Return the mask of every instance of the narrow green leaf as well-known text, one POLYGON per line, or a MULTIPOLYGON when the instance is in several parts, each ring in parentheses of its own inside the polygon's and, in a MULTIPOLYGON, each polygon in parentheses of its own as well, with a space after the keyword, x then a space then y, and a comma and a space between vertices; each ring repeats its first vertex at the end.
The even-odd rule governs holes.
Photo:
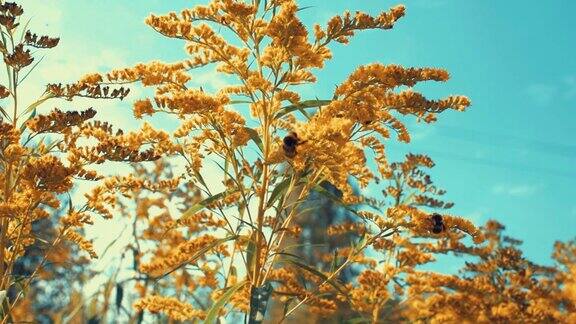
POLYGON ((2 113, 2 114, 5 118, 9 120, 10 118, 6 112, 1 106, 0 109, 0 113, 2 113))
MULTIPOLYGON (((293 244, 287 245, 283 247, 282 251, 287 251, 285 250, 293 249, 301 247, 328 247, 328 244, 324 243, 320 244, 322 243, 316 244, 303 243, 301 244, 293 244)), ((278 252, 278 254, 287 253, 285 252, 278 252)))
POLYGON ((231 104, 249 104, 253 102, 246 100, 245 100, 232 100, 228 103, 231 104))
POLYGON ((207 185, 202 176, 200 172, 196 170, 194 170, 195 175, 199 182, 205 187, 207 187, 207 185))
POLYGON ((258 133, 255 129, 249 127, 245 127, 243 128, 247 131, 251 138, 254 142, 259 148, 262 153, 264 150, 262 141, 258 133))
POLYGON ((297 258, 292 255, 284 253, 278 253, 284 256, 288 256, 284 261, 294 265, 320 278, 324 281, 332 286, 342 294, 347 297, 347 293, 344 286, 336 281, 337 280, 330 279, 323 273, 312 267, 300 262, 297 258))
POLYGON ((256 231, 258 231, 256 226, 253 224, 242 219, 241 218, 234 215, 231 216, 233 217, 237 220, 244 225, 245 225, 251 228, 256 231))
POLYGON ((230 268, 230 272, 229 275, 233 276, 237 276, 237 270, 235 266, 231 266, 230 268))
POLYGON ((243 220, 246 209, 246 203, 244 201, 240 201, 238 204, 238 212, 239 214, 237 218, 240 220, 243 220))
POLYGON ((53 97, 52 95, 49 95, 45 97, 42 97, 33 103, 24 110, 21 115, 25 115, 30 113, 43 103, 53 97))
MULTIPOLYGON (((313 204, 315 205, 309 207, 303 208, 298 209, 299 214, 303 215, 308 213, 311 212, 317 211, 320 208, 322 208, 322 206, 317 204, 313 204)), ((308 200, 311 202, 313 202, 313 200, 308 200)))
POLYGON ((368 319, 363 317, 360 317, 351 319, 345 321, 344 324, 361 324, 370 323, 372 322, 368 319))
POLYGON ((41 155, 46 152, 41 150, 41 149, 44 144, 44 140, 45 142, 46 137, 42 137, 38 142, 32 149, 33 154, 34 153, 37 153, 41 155))
POLYGON ((26 32, 28 31, 28 27, 30 23, 32 18, 29 18, 25 24, 22 29, 22 31, 20 39, 20 43, 23 43, 25 36, 26 32))
POLYGON ((358 241, 356 245, 356 249, 361 249, 365 246, 368 241, 368 236, 366 236, 366 232, 362 232, 362 234, 359 241, 358 241))
MULTIPOLYGON (((214 162, 224 173, 225 179, 232 179, 237 186, 242 185, 236 181, 233 175, 228 171, 229 167, 229 160, 225 159, 225 164, 223 168, 220 164, 221 163, 219 163, 215 161, 214 162)), ((238 188, 238 192, 239 191, 242 189, 238 188)))
POLYGON ((294 298, 288 298, 286 302, 284 303, 283 310, 283 318, 286 317, 287 312, 288 313, 290 306, 294 300, 294 298))
POLYGON ((256 248, 255 239, 256 231, 253 231, 246 250, 246 261, 247 265, 246 265, 249 272, 253 267, 253 263, 255 259, 255 254, 256 248))
POLYGON ((244 281, 237 284, 228 289, 210 308, 207 313, 204 323, 211 324, 216 323, 219 316, 220 309, 222 309, 225 305, 237 291, 241 289, 248 282, 244 281))
POLYGON ((314 108, 322 106, 329 104, 332 100, 307 100, 296 104, 283 107, 276 113, 275 118, 279 118, 285 115, 295 111, 298 110, 302 112, 305 116, 309 117, 305 111, 303 110, 309 108, 314 108))
MULTIPOLYGON (((123 229, 119 232, 118 236, 108 244, 100 256, 99 256, 101 259, 105 257, 107 253, 114 244, 121 238, 125 237, 124 234, 125 229, 126 231, 127 225, 125 225, 123 229)), ((69 201, 71 202, 71 198, 69 201)))
POLYGON ((226 158, 224 162, 224 166, 223 170, 225 174, 224 175, 224 181, 226 181, 229 175, 228 168, 229 170, 229 160, 227 159, 226 158))
POLYGON ((296 12, 301 11, 311 8, 315 7, 313 6, 306 6, 304 7, 299 8, 296 10, 298 11, 296 12))
MULTIPOLYGON (((26 121, 30 120, 35 117, 37 113, 37 109, 36 108, 31 112, 30 116, 26 119, 26 121)), ((20 127, 20 131, 23 132, 26 128, 26 122, 24 122, 20 127)))
POLYGON ((285 194, 287 189, 290 184, 291 180, 291 178, 287 178, 278 184, 274 189, 271 194, 267 203, 267 208, 271 207, 274 203, 281 195, 285 194))
POLYGON ((258 182, 260 179, 262 175, 263 170, 261 169, 263 168, 254 167, 254 181, 258 182))
POLYGON ((334 272, 336 269, 338 265, 338 251, 337 247, 334 251, 333 259, 331 263, 330 270, 330 272, 334 272))
POLYGON ((216 201, 224 198, 232 193, 234 191, 224 191, 209 197, 191 207, 182 214, 179 220, 180 221, 192 216, 201 210, 205 208, 210 204, 216 201))
POLYGON ((332 193, 321 186, 317 185, 313 187, 313 190, 333 201, 337 204, 353 214, 358 215, 358 212, 345 203, 337 196, 332 193))
POLYGON ((42 56, 27 72, 22 78, 22 79, 19 80, 17 84, 18 85, 22 84, 31 73, 42 61, 44 58, 44 56, 42 56))
POLYGON ((49 152, 60 143, 63 141, 61 140, 55 140, 55 141, 51 143, 46 146, 46 152, 49 152))
POLYGON ((207 252, 213 248, 219 245, 228 241, 237 239, 240 235, 233 235, 215 241, 209 244, 205 247, 201 249, 197 252, 194 255, 184 262, 183 262, 167 272, 154 278, 154 279, 158 280, 166 276, 175 271, 184 265, 194 261, 202 256, 207 252))
POLYGON ((117 309, 118 313, 120 309, 121 308, 124 295, 124 290, 122 285, 118 283, 116 285, 116 292, 115 305, 117 309))

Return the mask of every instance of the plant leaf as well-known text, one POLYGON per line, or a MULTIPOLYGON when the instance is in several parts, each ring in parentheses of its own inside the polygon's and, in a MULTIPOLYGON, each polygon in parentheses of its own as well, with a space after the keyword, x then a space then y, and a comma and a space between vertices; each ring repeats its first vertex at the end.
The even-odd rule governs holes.
POLYGON ((348 205, 343 202, 340 198, 324 188, 320 185, 313 186, 313 190, 322 195, 333 201, 337 204, 345 209, 350 212, 360 217, 357 211, 352 208, 348 205))
POLYGON ((29 18, 25 24, 22 29, 22 31, 20 39, 20 43, 23 43, 25 36, 26 33, 28 29, 28 27, 30 23, 32 18, 29 18))
POLYGON ((345 321, 344 324, 359 324, 368 323, 372 322, 368 319, 363 317, 358 317, 356 318, 350 319, 345 321))
POLYGON ((204 323, 211 324, 216 323, 218 318, 220 309, 224 307, 225 305, 235 293, 248 282, 244 281, 229 288, 210 308, 207 313, 204 323))
POLYGON ((253 102, 246 100, 232 100, 227 104, 249 104, 253 102))
POLYGON ((205 186, 203 187, 207 187, 207 185, 204 180, 200 172, 196 170, 194 170, 194 173, 199 182, 203 185, 205 186))
POLYGON ((184 212, 181 216, 178 221, 183 220, 190 217, 206 207, 210 204, 216 201, 224 198, 232 193, 234 191, 224 191, 209 197, 194 205, 184 212))
POLYGON ((267 208, 271 207, 274 203, 280 196, 281 195, 285 193, 292 179, 291 178, 287 178, 278 184, 274 189, 271 194, 267 203, 267 208))
POLYGON ((116 292, 115 305, 117 309, 117 311, 119 311, 122 305, 122 303, 124 295, 124 290, 121 284, 117 282, 116 287, 116 292))
POLYGON ((256 245, 255 243, 257 232, 258 231, 253 231, 248 244, 246 251, 246 260, 248 272, 252 271, 253 265, 255 258, 256 245))
POLYGON ((313 6, 306 6, 304 7, 299 8, 296 10, 298 11, 296 12, 301 11, 311 8, 315 7, 313 6))
POLYGON ((309 108, 313 108, 323 106, 328 104, 333 100, 307 100, 294 105, 291 105, 280 108, 278 112, 276 113, 275 118, 279 118, 285 115, 295 111, 298 110, 302 112, 303 114, 309 118, 308 114, 306 113, 304 109, 309 108))
POLYGON ((22 78, 22 79, 19 80, 17 84, 18 85, 22 84, 24 80, 28 77, 35 68, 41 63, 44 58, 44 56, 42 56, 27 72, 22 78))
POLYGON ((248 133, 250 136, 250 137, 258 147, 262 153, 264 150, 262 141, 258 133, 255 129, 248 127, 244 127, 244 128, 248 133))
POLYGON ((307 265, 301 262, 294 256, 286 253, 279 253, 279 254, 288 257, 283 260, 294 265, 320 278, 324 281, 332 286, 339 292, 345 296, 348 295, 346 291, 344 286, 337 282, 336 280, 330 279, 323 273, 314 268, 307 265))
MULTIPOLYGON (((37 113, 37 109, 35 108, 34 108, 29 116, 26 120, 26 121, 30 120, 35 117, 37 113)), ((25 121, 20 127, 20 131, 22 132, 26 129, 27 125, 25 121)))
POLYGON ((39 99, 27 107, 27 109, 23 111, 20 115, 20 116, 25 115, 30 113, 43 103, 53 97, 53 95, 48 95, 45 97, 43 97, 39 99))
POLYGON ((338 265, 338 251, 337 247, 334 251, 333 259, 331 263, 330 270, 330 272, 334 272, 336 269, 338 265))
POLYGON ((209 244, 200 250, 187 260, 165 273, 153 278, 157 280, 162 278, 175 271, 181 267, 182 266, 186 264, 194 261, 203 255, 208 251, 213 248, 219 245, 228 241, 237 239, 240 235, 233 235, 215 241, 209 244))

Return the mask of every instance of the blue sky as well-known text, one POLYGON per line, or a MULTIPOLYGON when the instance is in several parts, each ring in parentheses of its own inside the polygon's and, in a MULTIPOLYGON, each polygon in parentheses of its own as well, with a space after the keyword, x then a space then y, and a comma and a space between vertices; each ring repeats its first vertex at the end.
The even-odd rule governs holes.
MULTIPOLYGON (((335 59, 319 75, 319 84, 304 91, 311 96, 327 97, 335 84, 341 81, 358 65, 373 62, 392 63, 407 66, 430 66, 446 68, 453 78, 447 83, 426 85, 419 88, 432 98, 458 93, 470 96, 473 106, 465 113, 450 112, 440 115, 438 123, 431 125, 409 124, 414 140, 409 144, 388 144, 390 159, 400 159, 406 152, 427 153, 438 163, 431 173, 438 184, 448 190, 448 198, 456 203, 453 212, 468 217, 478 224, 490 218, 497 219, 505 224, 510 235, 523 240, 526 254, 537 261, 547 262, 554 241, 572 239, 576 234, 576 170, 576 146, 573 142, 576 118, 576 43, 574 38, 576 1, 563 0, 551 2, 533 1, 460 0, 354 1, 320 1, 302 0, 300 6, 313 6, 302 13, 306 22, 325 22, 329 17, 346 9, 375 13, 398 3, 406 4, 408 14, 391 30, 360 33, 349 46, 335 46, 335 59)), ((170 61, 184 57, 183 42, 163 39, 142 22, 150 12, 164 13, 192 6, 200 1, 120 0, 69 0, 49 1, 23 0, 22 5, 33 19, 31 25, 36 33, 48 32, 61 37, 61 46, 48 53, 29 86, 29 94, 41 93, 42 88, 33 84, 76 79, 85 72, 102 71, 155 59, 170 61)), ((134 127, 129 102, 138 98, 134 96, 123 103, 104 103, 99 118, 111 118, 127 128, 134 127)), ((204 71, 193 76, 197 83, 216 87, 224 83, 214 73, 204 71)))

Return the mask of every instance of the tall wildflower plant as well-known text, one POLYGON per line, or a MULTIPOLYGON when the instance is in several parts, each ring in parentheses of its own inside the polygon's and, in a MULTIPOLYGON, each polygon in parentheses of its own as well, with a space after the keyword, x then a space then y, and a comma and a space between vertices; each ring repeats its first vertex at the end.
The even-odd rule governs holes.
POLYGON ((481 323, 571 323, 575 321, 576 304, 574 284, 574 266, 576 249, 573 241, 555 243, 553 256, 555 266, 543 266, 528 260, 519 248, 521 241, 514 239, 503 234, 504 226, 496 221, 490 220, 480 229, 486 239, 482 245, 457 244, 450 247, 451 251, 468 259, 458 274, 445 274, 428 271, 413 271, 406 277, 407 291, 407 298, 403 308, 397 309, 409 322, 418 323, 459 321, 481 323))
MULTIPOLYGON (((308 311, 300 311, 297 316, 310 320, 323 321, 356 320, 361 319, 366 322, 395 321, 405 320, 404 314, 406 289, 410 288, 406 281, 406 277, 419 271, 418 267, 435 262, 435 255, 451 253, 467 237, 471 237, 475 243, 482 242, 483 234, 476 229, 472 223, 446 212, 452 207, 454 203, 444 201, 443 196, 446 192, 435 185, 426 170, 434 166, 434 162, 426 155, 416 154, 408 154, 403 161, 390 163, 391 175, 384 181, 383 200, 365 197, 361 205, 371 205, 371 210, 361 209, 357 211, 345 205, 343 210, 351 210, 354 217, 348 217, 327 227, 314 230, 323 232, 325 246, 313 248, 307 246, 302 249, 314 250, 315 256, 311 260, 320 270, 329 271, 339 264, 345 265, 346 274, 337 277, 347 292, 346 299, 338 300, 321 308, 308 307, 308 311), (344 245, 353 238, 374 237, 373 241, 361 251, 354 251, 354 246, 344 245), (377 235, 380 228, 390 228, 386 235, 377 235), (385 212, 386 216, 373 212, 374 209, 385 212), (349 260, 351 253, 355 257, 349 260)), ((290 292, 290 287, 279 287, 279 292, 290 292)), ((277 314, 280 308, 277 303, 274 310, 277 314)), ((300 216, 309 217, 306 213, 300 216)))
POLYGON ((93 167, 106 161, 140 161, 157 159, 157 155, 141 146, 149 142, 136 135, 113 131, 107 122, 91 121, 97 112, 93 107, 82 111, 54 109, 46 111, 48 104, 60 98, 60 103, 79 97, 102 99, 123 99, 128 93, 128 89, 104 84, 98 75, 88 75, 73 84, 49 84, 39 98, 28 105, 23 105, 23 95, 30 99, 31 94, 21 92, 22 85, 39 62, 33 54, 56 47, 60 39, 36 34, 28 29, 28 23, 22 21, 23 8, 16 3, 0 1, 0 49, 3 59, 5 77, 0 86, 0 289, 2 323, 29 318, 29 313, 21 312, 25 317, 15 318, 16 308, 23 299, 32 283, 43 275, 46 263, 63 263, 73 261, 68 243, 75 243, 92 258, 97 257, 91 242, 82 236, 84 226, 92 223, 92 213, 99 210, 97 204, 89 201, 84 204, 74 204, 69 195, 80 181, 100 182, 103 178, 93 167), (30 272, 24 275, 15 271, 15 265, 31 247, 40 259, 30 272), (56 218, 56 227, 51 231, 34 230, 41 222, 56 218), (50 233, 48 238, 39 233, 50 233))
MULTIPOLYGON (((149 212, 154 205, 170 212, 170 204, 148 199, 137 215, 148 228, 147 237, 156 241, 152 250, 142 248, 134 257, 149 286, 141 287, 142 297, 135 305, 138 310, 164 313, 176 320, 201 319, 212 323, 219 317, 243 313, 252 324, 263 321, 271 295, 285 303, 282 320, 303 307, 325 313, 334 310, 339 302, 353 301, 347 289, 337 279, 341 270, 362 259, 363 251, 376 243, 401 231, 407 235, 437 238, 429 214, 419 209, 399 205, 379 212, 355 211, 367 230, 341 255, 335 256, 327 269, 304 263, 284 243, 288 238, 300 236, 300 228, 295 220, 301 205, 312 191, 322 192, 347 207, 366 202, 353 194, 351 178, 363 189, 372 182, 394 177, 394 169, 387 161, 384 143, 394 134, 401 142, 410 142, 410 135, 402 119, 410 117, 432 124, 439 114, 447 110, 463 111, 471 103, 465 96, 452 96, 432 101, 411 87, 426 81, 445 82, 449 77, 445 70, 434 68, 413 68, 377 63, 360 66, 338 85, 330 97, 323 99, 301 98, 298 86, 317 83, 315 73, 332 58, 331 45, 348 43, 357 32, 368 30, 389 30, 405 13, 404 6, 396 6, 375 16, 360 12, 332 17, 325 25, 305 26, 298 16, 301 9, 294 0, 260 1, 217 0, 205 5, 161 16, 150 15, 145 22, 165 37, 184 40, 188 59, 173 63, 151 62, 93 77, 98 80, 117 84, 136 83, 155 89, 153 96, 136 100, 133 107, 134 115, 139 118, 163 114, 172 115, 179 125, 171 135, 145 124, 135 143, 148 143, 153 154, 176 158, 185 164, 185 172, 164 178, 131 175, 112 178, 89 194, 91 206, 107 217, 120 207, 118 193, 131 197, 144 191, 168 194, 162 201, 177 199, 170 192, 188 192, 184 199, 187 205, 178 216, 166 211, 153 216, 149 212), (235 82, 212 93, 191 86, 194 70, 213 64, 221 75, 235 82), (339 189, 343 197, 331 196, 322 185, 327 182, 339 189), (170 280, 183 289, 158 289, 170 280), (209 292, 209 303, 197 299, 209 292), (219 171, 208 173, 215 163, 219 171)), ((442 233, 468 233, 476 238, 477 230, 468 222, 453 216, 442 233)))

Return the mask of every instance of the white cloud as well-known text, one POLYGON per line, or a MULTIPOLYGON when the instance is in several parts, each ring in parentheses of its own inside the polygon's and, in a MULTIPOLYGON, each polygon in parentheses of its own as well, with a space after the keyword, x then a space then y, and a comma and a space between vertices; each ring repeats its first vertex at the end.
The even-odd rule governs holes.
POLYGON ((489 218, 487 215, 491 213, 491 210, 485 207, 481 207, 469 212, 461 214, 464 218, 472 222, 477 226, 480 226, 484 224, 489 218))
POLYGON ((478 148, 480 149, 476 149, 473 153, 474 158, 479 159, 484 159, 490 156, 489 149, 483 148, 478 148))
POLYGON ((430 9, 431 8, 436 8, 441 7, 447 4, 447 1, 445 0, 418 0, 414 2, 414 6, 424 8, 430 9))
POLYGON ((407 124, 408 131, 410 132, 410 136, 412 140, 422 140, 434 135, 437 133, 437 129, 431 125, 426 123, 422 121, 416 122, 415 120, 411 119, 407 124))
POLYGON ((566 88, 566 89, 563 93, 565 99, 571 99, 575 97, 576 97, 576 76, 569 76, 564 79, 564 84, 566 88))
POLYGON ((555 82, 545 83, 534 83, 528 86, 525 91, 531 100, 538 105, 542 106, 546 106, 551 104, 558 99, 565 100, 571 100, 576 98, 576 76, 571 75, 565 77, 562 79, 555 82))
POLYGON ((513 197, 525 197, 530 196, 537 192, 540 187, 537 185, 519 185, 503 184, 499 184, 492 187, 492 192, 495 194, 505 195, 513 197))
POLYGON ((234 83, 233 81, 224 74, 216 71, 214 69, 210 70, 206 70, 202 71, 200 70, 192 71, 190 74, 192 78, 191 81, 192 85, 201 86, 207 91, 211 92, 215 92, 220 89, 224 87, 229 86, 234 83))
MULTIPOLYGON (((75 82, 87 73, 100 72, 106 72, 114 68, 120 68, 128 66, 127 53, 109 47, 104 40, 99 40, 82 35, 74 30, 63 30, 63 21, 67 18, 61 7, 53 1, 35 1, 25 0, 21 2, 25 12, 24 19, 31 18, 29 27, 33 33, 55 37, 61 37, 59 45, 52 49, 34 51, 35 63, 44 56, 43 60, 19 87, 19 106, 21 111, 40 97, 48 83, 68 83, 75 82)), ((110 121, 115 127, 127 130, 138 128, 140 123, 136 123, 132 115, 130 103, 142 92, 137 88, 133 88, 127 101, 111 100, 97 100, 85 98, 77 98, 70 102, 63 100, 50 100, 38 107, 38 113, 45 114, 55 108, 59 108, 63 110, 83 110, 93 106, 97 111, 96 119, 110 121)), ((95 240, 95 247, 98 253, 102 253, 108 244, 118 237, 124 226, 122 219, 105 220, 96 217, 94 226, 86 226, 86 236, 95 240)), ((94 187, 94 182, 82 182, 73 193, 73 200, 75 204, 80 205, 85 201, 84 194, 94 187)), ((97 170, 107 174, 126 174, 130 171, 128 167, 116 164, 99 166, 97 170)), ((105 261, 109 261, 116 254, 111 252, 105 261)))
POLYGON ((48 33, 58 35, 62 30, 61 26, 62 14, 61 6, 55 5, 57 4, 53 1, 22 0, 18 2, 24 9, 24 17, 27 19, 31 19, 30 26, 37 32, 48 33))
MULTIPOLYGON (((19 101, 21 109, 36 101, 44 91, 47 83, 68 83, 75 82, 87 73, 102 72, 107 72, 112 69, 125 67, 129 66, 128 53, 124 50, 110 47, 105 40, 86 36, 84 32, 64 28, 62 24, 74 14, 62 10, 63 5, 61 1, 40 1, 22 0, 21 4, 25 10, 24 19, 31 18, 29 26, 31 31, 39 35, 45 35, 61 38, 58 46, 52 49, 35 51, 34 55, 36 64, 43 56, 43 59, 22 84, 19 93, 19 101)), ((130 103, 142 92, 137 88, 133 87, 127 101, 122 102, 118 100, 97 100, 78 98, 71 102, 60 100, 49 101, 38 108, 38 113, 46 113, 55 108, 80 110, 94 107, 98 112, 97 119, 113 121, 114 126, 127 130, 137 128, 139 123, 136 123, 132 115, 130 103)))
POLYGON ((535 83, 527 86, 526 92, 529 97, 532 101, 538 105, 542 106, 546 106, 552 103, 558 93, 557 87, 553 85, 541 83, 535 83))

